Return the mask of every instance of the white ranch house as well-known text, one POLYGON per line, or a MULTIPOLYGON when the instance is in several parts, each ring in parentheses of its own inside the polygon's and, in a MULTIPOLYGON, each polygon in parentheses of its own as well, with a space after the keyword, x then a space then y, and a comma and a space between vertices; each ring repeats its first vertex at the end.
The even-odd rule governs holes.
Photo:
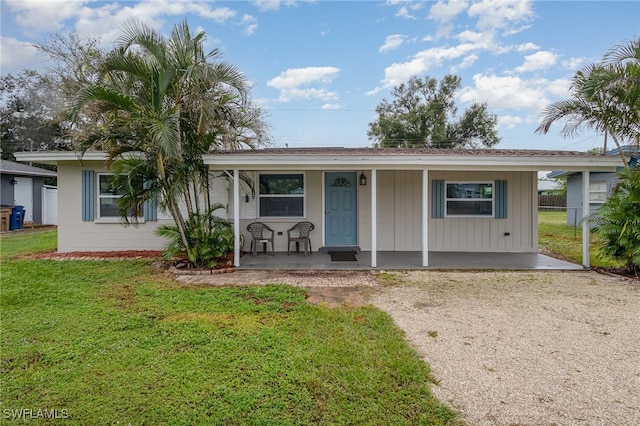
MULTIPOLYGON (((278 148, 221 152, 204 155, 204 161, 215 174, 228 173, 229 179, 217 179, 214 184, 214 199, 228 206, 226 217, 233 222, 236 235, 235 264, 241 266, 240 250, 249 250, 246 225, 255 221, 266 223, 276 231, 275 251, 287 252, 286 230, 298 222, 309 221, 316 226, 311 238, 314 252, 321 247, 356 247, 371 254, 371 268, 378 268, 377 252, 421 252, 421 262, 414 267, 428 267, 430 252, 538 253, 537 206, 537 172, 543 170, 567 170, 583 174, 583 203, 589 204, 589 172, 614 171, 622 161, 617 157, 576 152, 532 150, 472 150, 337 148, 278 148), (252 177, 256 188, 255 196, 240 184, 239 175, 241 171, 252 177), (289 187, 288 192, 264 191, 268 187, 289 187), (245 234, 246 246, 240 247, 240 232, 245 234)), ((170 217, 149 207, 137 227, 124 227, 109 209, 115 197, 99 185, 109 176, 104 152, 87 152, 81 160, 72 152, 28 152, 15 155, 21 161, 58 164, 59 217, 58 248, 59 252, 163 249, 166 243, 152 232, 161 223, 170 223, 170 217)), ((589 253, 588 238, 583 238, 583 253, 589 253)), ((588 236, 589 228, 585 222, 582 236, 588 236)), ((588 254, 582 264, 589 266, 588 254)))

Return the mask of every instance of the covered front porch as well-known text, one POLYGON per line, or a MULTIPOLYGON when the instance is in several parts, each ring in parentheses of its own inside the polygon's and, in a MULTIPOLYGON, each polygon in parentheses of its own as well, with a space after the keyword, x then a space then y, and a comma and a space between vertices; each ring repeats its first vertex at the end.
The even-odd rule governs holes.
MULTIPOLYGON (((408 270, 413 269, 500 270, 583 270, 583 266, 561 260, 538 253, 500 253, 466 252, 429 252, 429 267, 422 267, 422 251, 404 252, 377 251, 377 269, 397 269, 408 270)), ((258 252, 257 256, 252 256, 249 252, 242 256, 239 269, 256 270, 371 270, 371 251, 361 251, 356 254, 356 261, 332 261, 328 253, 320 251, 307 256, 297 253, 276 252, 275 254, 258 252)))

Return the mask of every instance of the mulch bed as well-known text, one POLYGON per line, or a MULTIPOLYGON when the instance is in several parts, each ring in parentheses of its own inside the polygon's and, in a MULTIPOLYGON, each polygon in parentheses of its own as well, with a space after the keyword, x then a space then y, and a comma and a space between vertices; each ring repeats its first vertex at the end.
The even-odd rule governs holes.
POLYGON ((233 254, 230 254, 224 258, 219 260, 217 264, 214 268, 195 268, 186 259, 180 258, 173 259, 169 262, 162 261, 163 252, 156 250, 125 250, 123 251, 79 251, 62 253, 56 252, 50 252, 22 255, 16 257, 16 259, 25 259, 29 260, 44 259, 64 261, 69 260, 141 260, 145 259, 155 261, 158 267, 165 268, 174 274, 199 275, 203 275, 224 272, 232 272, 234 267, 233 264, 233 254))
POLYGON ((16 257, 19 259, 42 259, 65 260, 70 260, 85 259, 89 260, 93 259, 98 260, 116 260, 139 259, 160 259, 162 256, 162 251, 152 250, 127 250, 125 251, 81 251, 60 253, 58 252, 49 252, 23 255, 16 257))

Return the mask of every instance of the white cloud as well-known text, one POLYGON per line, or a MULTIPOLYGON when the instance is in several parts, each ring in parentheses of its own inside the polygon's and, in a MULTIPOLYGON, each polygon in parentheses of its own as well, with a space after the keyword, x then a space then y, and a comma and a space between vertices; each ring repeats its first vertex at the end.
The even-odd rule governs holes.
MULTIPOLYGON (((393 87, 409 79, 411 76, 421 74, 436 66, 441 65, 444 60, 453 60, 467 55, 475 49, 474 44, 466 43, 451 48, 438 47, 422 51, 415 54, 412 60, 402 63, 394 63, 385 69, 385 76, 382 82, 383 88, 388 88, 393 87)), ((374 93, 380 90, 379 88, 369 93, 374 93)))
POLYGON ((2 65, 2 74, 15 73, 23 69, 36 69, 40 67, 42 62, 42 58, 36 48, 32 44, 7 37, 0 37, 0 62, 2 65))
POLYGON ((585 58, 577 58, 573 57, 567 60, 563 60, 561 63, 562 67, 571 70, 575 70, 577 71, 582 65, 585 61, 585 58))
POLYGON ((466 10, 468 4, 465 0, 460 1, 452 0, 446 3, 440 0, 430 8, 430 13, 429 17, 434 20, 441 22, 447 22, 451 21, 454 17, 466 10))
POLYGON ((76 1, 72 2, 67 0, 33 1, 14 0, 6 0, 7 8, 15 15, 15 19, 18 24, 29 29, 42 31, 46 32, 62 24, 65 20, 79 15, 89 1, 76 1))
POLYGON ((506 109, 527 110, 537 113, 544 107, 551 103, 551 99, 566 95, 569 81, 561 79, 556 80, 540 79, 524 80, 517 76, 503 76, 476 74, 473 78, 474 86, 465 87, 460 91, 459 98, 461 102, 487 102, 492 109, 506 109))
POLYGON ((262 12, 266 12, 275 11, 279 10, 282 5, 289 6, 296 6, 298 1, 292 0, 254 0, 252 3, 262 12))
POLYGON ((471 4, 468 11, 469 16, 479 18, 476 27, 481 30, 488 30, 505 29, 512 33, 517 31, 517 26, 526 22, 533 17, 533 13, 530 0, 484 0, 471 4))
POLYGON ((245 14, 242 19, 238 25, 243 26, 244 26, 244 34, 250 36, 254 34, 258 27, 257 20, 254 16, 245 14))
POLYGON ((414 20, 417 18, 411 14, 407 6, 402 6, 398 11, 395 16, 397 17, 414 20))
POLYGON ((406 36, 398 34, 388 35, 386 39, 384 44, 377 50, 381 53, 385 53, 389 51, 394 50, 401 46, 406 36))
POLYGON ((264 12, 267 11, 274 11, 279 9, 280 7, 281 1, 279 0, 255 0, 253 3, 259 10, 264 12))
POLYGON ((558 57, 555 53, 547 51, 540 51, 531 55, 525 56, 525 60, 523 65, 514 69, 518 72, 526 72, 549 68, 550 67, 556 64, 558 57))
POLYGON ((330 83, 339 73, 341 69, 334 67, 308 67, 304 68, 289 69, 283 72, 278 76, 268 81, 267 85, 280 90, 279 101, 286 102, 299 98, 304 99, 311 99, 334 100, 338 99, 338 95, 334 92, 330 91, 323 87, 318 88, 310 87, 304 88, 304 86, 317 85, 324 86, 330 83))
POLYGON ((451 72, 456 74, 459 70, 463 69, 468 68, 474 64, 477 60, 479 56, 475 54, 471 54, 465 57, 464 57, 462 61, 459 65, 451 67, 451 72))
POLYGON ((498 128, 511 129, 515 128, 517 125, 522 124, 524 120, 520 116, 506 115, 498 115, 498 128))
POLYGON ((340 104, 332 103, 330 104, 326 104, 322 105, 321 109, 326 110, 337 110, 342 109, 342 106, 340 104))
POLYGON ((82 38, 89 35, 100 37, 106 43, 114 41, 120 33, 119 29, 126 20, 135 18, 155 28, 159 29, 163 25, 161 17, 183 17, 189 14, 193 14, 217 23, 223 23, 236 16, 236 12, 226 7, 213 7, 211 2, 196 0, 181 1, 165 0, 144 0, 137 3, 128 3, 124 6, 117 3, 96 2, 79 0, 75 1, 63 0, 38 1, 6 0, 10 11, 14 14, 17 23, 30 31, 37 30, 43 32, 48 32, 54 29, 63 29, 71 23, 82 38))
POLYGON ((516 49, 519 52, 521 52, 533 50, 538 50, 539 48, 539 46, 531 42, 528 42, 517 46, 516 49))
POLYGON ((420 10, 424 8, 425 2, 415 2, 411 0, 387 0, 384 5, 391 6, 399 6, 398 10, 395 15, 396 17, 413 20, 418 18, 412 13, 420 10))

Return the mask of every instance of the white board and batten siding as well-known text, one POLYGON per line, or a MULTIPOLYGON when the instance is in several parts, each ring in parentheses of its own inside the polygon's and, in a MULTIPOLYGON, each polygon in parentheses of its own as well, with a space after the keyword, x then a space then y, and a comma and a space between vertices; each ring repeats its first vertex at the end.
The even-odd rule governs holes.
MULTIPOLYGON (((429 251, 476 252, 537 252, 537 202, 536 193, 537 175, 532 172, 499 172, 429 171, 429 197, 435 197, 430 188, 434 180, 451 181, 485 182, 506 181, 507 195, 506 218, 482 217, 452 217, 434 218, 432 214, 432 199, 429 200, 429 251)), ((378 251, 421 251, 422 244, 422 171, 405 171, 379 170, 378 175, 378 202, 377 219, 378 251)), ((370 227, 370 185, 360 190, 359 245, 364 250, 371 250, 370 227)))
POLYGON ((537 174, 532 172, 444 172, 434 171, 429 173, 430 179, 449 181, 492 182, 499 180, 507 181, 507 203, 506 218, 462 217, 458 218, 452 217, 434 218, 429 214, 429 250, 434 251, 522 252, 537 252, 537 194, 535 190, 537 183, 537 174))

